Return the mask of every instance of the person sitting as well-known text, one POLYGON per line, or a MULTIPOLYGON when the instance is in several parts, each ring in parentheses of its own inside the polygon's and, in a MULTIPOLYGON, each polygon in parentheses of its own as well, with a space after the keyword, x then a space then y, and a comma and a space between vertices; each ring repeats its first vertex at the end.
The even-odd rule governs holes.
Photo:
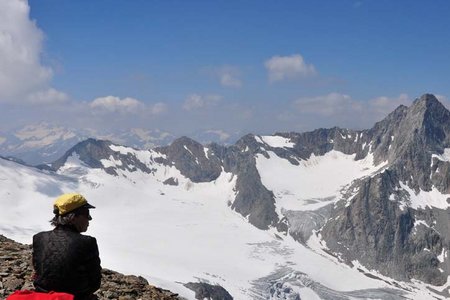
POLYGON ((94 208, 81 194, 64 194, 57 198, 54 204, 54 217, 50 222, 55 228, 50 231, 41 232, 33 236, 32 255, 32 261, 35 272, 33 284, 37 292, 48 292, 52 291, 69 293, 75 296, 75 300, 99 299, 93 294, 99 289, 101 281, 101 268, 97 240, 93 237, 80 234, 87 231, 91 218, 89 210, 94 208))

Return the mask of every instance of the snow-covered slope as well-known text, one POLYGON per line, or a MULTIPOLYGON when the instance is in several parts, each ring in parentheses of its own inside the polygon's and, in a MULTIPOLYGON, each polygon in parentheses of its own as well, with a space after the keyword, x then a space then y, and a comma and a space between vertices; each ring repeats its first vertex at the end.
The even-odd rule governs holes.
POLYGON ((306 160, 300 160, 298 165, 293 165, 288 160, 278 157, 274 152, 269 152, 269 159, 262 155, 258 154, 256 158, 257 167, 263 183, 269 189, 275 193, 278 212, 282 209, 293 210, 314 210, 332 202, 335 202, 341 199, 340 192, 345 191, 345 187, 354 180, 366 176, 373 174, 383 169, 387 162, 375 166, 373 160, 373 155, 368 155, 364 160, 355 160, 355 155, 347 155, 338 151, 333 150, 320 157, 313 154, 306 160))
MULTIPOLYGON (((0 160, 1 207, 0 232, 20 241, 29 243, 33 233, 50 228, 48 221, 51 217, 51 205, 54 198, 62 192, 75 191, 83 193, 98 208, 92 212, 93 220, 88 233, 97 237, 100 248, 103 266, 123 272, 143 275, 153 283, 172 290, 189 299, 194 299, 194 294, 179 283, 202 281, 221 285, 236 299, 294 299, 295 295, 309 299, 363 299, 370 297, 380 299, 432 299, 431 294, 424 285, 413 285, 366 275, 360 269, 343 264, 322 250, 319 240, 316 247, 302 245, 288 235, 283 235, 274 229, 263 231, 249 224, 244 217, 229 208, 235 197, 236 175, 223 171, 215 181, 195 183, 185 177, 175 167, 154 162, 158 153, 111 145, 111 150, 134 155, 155 172, 149 174, 138 170, 134 171, 121 170, 118 176, 109 175, 101 168, 89 168, 76 155, 69 157, 57 175, 38 171, 8 161, 0 160), (169 177, 177 178, 178 185, 162 184, 169 177)), ((335 164, 357 167, 351 178, 368 175, 371 171, 342 154, 334 153, 329 157, 312 157, 299 167, 299 172, 305 168, 329 168, 335 164)), ((325 189, 328 196, 338 191, 339 183, 331 182, 325 189)), ((112 158, 102 162, 106 168, 122 163, 112 158)), ((267 160, 259 166, 264 181, 267 160)), ((270 159, 276 161, 281 158, 272 155, 270 159)), ((307 173, 303 175, 308 180, 307 173)))

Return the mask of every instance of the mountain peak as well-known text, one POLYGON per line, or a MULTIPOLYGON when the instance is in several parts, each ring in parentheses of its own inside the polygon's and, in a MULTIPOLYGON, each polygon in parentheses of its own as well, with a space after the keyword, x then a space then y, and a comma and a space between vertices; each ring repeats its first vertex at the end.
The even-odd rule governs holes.
POLYGON ((441 127, 445 125, 450 119, 450 113, 445 107, 434 95, 430 94, 425 94, 416 99, 408 109, 407 114, 411 124, 409 124, 410 128, 430 127, 441 127))
POLYGON ((420 97, 416 99, 413 103, 410 108, 412 110, 427 111, 425 110, 431 109, 446 110, 446 109, 440 101, 432 94, 425 94, 420 97))

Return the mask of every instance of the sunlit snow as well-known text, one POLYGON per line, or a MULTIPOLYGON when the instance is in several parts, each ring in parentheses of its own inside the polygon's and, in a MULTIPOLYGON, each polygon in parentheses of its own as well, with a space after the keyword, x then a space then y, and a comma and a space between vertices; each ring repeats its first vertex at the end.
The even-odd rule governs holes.
POLYGON ((436 158, 442 161, 449 162, 450 162, 450 148, 446 148, 445 150, 444 148, 444 153, 439 155, 438 154, 434 154, 433 153, 432 158, 436 158))
POLYGON ((276 204, 279 212, 283 208, 289 210, 310 210, 318 208, 336 200, 340 197, 340 190, 354 180, 361 177, 370 175, 384 167, 385 164, 374 166, 372 154, 367 155, 366 159, 359 160, 355 160, 355 155, 347 155, 341 152, 333 150, 322 156, 311 155, 309 159, 300 162, 299 166, 293 165, 287 160, 279 157, 273 152, 269 151, 270 158, 268 159, 259 153, 256 158, 257 168, 260 174, 262 182, 269 190, 273 191, 276 198, 276 204))
MULTIPOLYGON (((82 192, 97 209, 92 211, 93 220, 90 225, 88 234, 97 237, 103 266, 128 274, 142 275, 155 285, 172 290, 189 299, 194 299, 194 294, 179 283, 202 280, 223 286, 236 299, 255 299, 253 290, 255 282, 280 270, 289 270, 303 274, 307 283, 317 283, 337 293, 354 290, 396 288, 396 283, 391 285, 364 275, 354 267, 344 265, 320 249, 320 240, 316 242, 317 247, 305 247, 288 236, 284 236, 272 229, 265 231, 260 230, 248 223, 246 219, 229 208, 235 197, 236 175, 224 172, 214 181, 206 183, 193 183, 182 175, 176 168, 155 163, 151 157, 157 153, 118 148, 113 148, 140 157, 147 166, 157 170, 149 174, 139 171, 116 170, 120 176, 110 176, 100 169, 92 169, 85 167, 76 155, 69 158, 60 175, 52 175, 0 159, 0 186, 1 190, 0 233, 24 243, 30 243, 33 233, 52 229, 48 222, 52 216, 52 203, 57 196, 64 192, 82 192), (163 185, 163 181, 171 177, 177 178, 179 186, 163 185)), ((365 161, 357 161, 340 153, 333 152, 323 157, 312 157, 300 166, 285 165, 288 175, 306 177, 306 182, 296 181, 303 189, 337 167, 350 174, 347 180, 370 174, 376 170, 370 157, 365 161), (311 171, 311 179, 302 172, 311 171)), ((270 162, 289 163, 270 152, 271 160, 257 158, 258 168, 266 185, 270 162)), ((326 194, 312 188, 305 194, 312 197, 316 191, 321 196, 336 192, 345 181, 335 178, 325 185, 326 194)), ((306 299, 320 299, 314 285, 306 286, 291 286, 298 294, 306 299)), ((293 193, 297 193, 294 180, 286 177, 286 181, 270 182, 275 190, 290 188, 293 193)), ((411 300, 419 292, 425 296, 419 299, 432 299, 425 285, 421 291, 413 290, 411 300)), ((278 167, 273 166, 273 177, 285 176, 278 167)), ((102 163, 110 166, 121 165, 111 158, 102 163)), ((345 176, 336 171, 328 176, 345 176)))
POLYGON ((289 139, 281 136, 259 136, 261 137, 256 136, 255 138, 260 140, 261 142, 266 144, 273 148, 292 148, 296 145, 289 139))
POLYGON ((416 192, 403 183, 400 183, 402 188, 409 193, 410 197, 410 201, 409 206, 415 209, 423 209, 429 207, 433 207, 441 209, 447 209, 450 205, 450 203, 446 200, 450 198, 450 194, 443 194, 434 187, 433 186, 431 191, 425 191, 421 190, 416 195, 416 192))

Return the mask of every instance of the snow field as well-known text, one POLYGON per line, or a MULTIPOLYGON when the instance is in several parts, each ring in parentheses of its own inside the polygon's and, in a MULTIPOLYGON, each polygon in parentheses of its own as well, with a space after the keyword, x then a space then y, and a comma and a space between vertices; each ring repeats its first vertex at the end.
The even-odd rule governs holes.
POLYGON ((294 143, 290 141, 290 139, 279 136, 273 135, 275 136, 255 136, 256 140, 261 143, 266 144, 273 148, 292 148, 296 145, 294 143))
POLYGON ((400 183, 402 189, 404 189, 410 196, 410 202, 407 204, 403 203, 403 205, 406 205, 415 209, 423 209, 429 207, 433 207, 446 210, 450 205, 447 201, 448 198, 450 198, 450 194, 443 194, 434 187, 433 186, 431 191, 425 191, 421 190, 416 195, 415 191, 408 187, 408 184, 400 183))
MULTIPOLYGON (((176 169, 154 163, 154 153, 115 146, 116 152, 137 154, 140 160, 157 171, 151 174, 118 170, 119 176, 111 176, 99 169, 87 169, 76 156, 70 158, 61 172, 64 176, 50 175, 0 159, 0 233, 24 243, 30 243, 32 234, 52 228, 47 221, 52 217, 52 205, 56 197, 64 192, 81 192, 97 209, 90 211, 93 218, 87 234, 97 237, 103 266, 127 274, 143 275, 150 283, 173 291, 188 299, 194 299, 194 293, 179 284, 201 280, 223 286, 236 299, 251 299, 253 282, 285 267, 307 274, 308 278, 336 291, 344 291, 385 288, 394 288, 381 280, 375 280, 364 275, 356 269, 343 264, 322 250, 327 247, 314 233, 306 247, 293 240, 290 236, 282 236, 281 240, 274 235, 281 235, 273 229, 262 231, 249 224, 244 217, 231 210, 227 203, 234 201, 236 176, 223 172, 216 181, 205 183, 192 183, 176 169), (165 185, 161 182, 171 177, 177 178, 179 186, 165 185)), ((351 181, 364 176, 369 176, 383 168, 384 164, 373 166, 373 158, 370 154, 365 160, 355 161, 353 156, 334 151, 320 157, 313 155, 297 167, 269 152, 270 160, 260 155, 256 157, 257 167, 264 185, 276 195, 277 209, 307 210, 322 206, 325 202, 310 204, 307 200, 328 198, 327 202, 338 200, 340 190, 351 181)), ((432 299, 426 285, 422 284, 411 295, 411 299, 432 299)), ((304 299, 319 299, 318 295, 310 288, 294 287, 304 299)), ((111 159, 102 161, 105 166, 120 166, 120 162, 111 159)), ((417 203, 431 200, 419 193, 417 203)), ((283 141, 271 141, 272 145, 280 145, 283 141)), ((406 283, 399 283, 406 288, 412 286, 406 283)))
POLYGON ((258 154, 256 157, 256 164, 263 184, 276 195, 276 201, 277 211, 281 216, 281 209, 292 210, 314 210, 334 201, 339 200, 340 194, 340 190, 354 180, 361 177, 370 175, 380 170, 386 164, 381 164, 377 166, 373 166, 373 155, 369 154, 365 159, 354 161, 355 155, 347 155, 334 150, 327 153, 323 156, 315 156, 313 153, 308 160, 301 161, 299 166, 292 165, 288 160, 279 157, 274 153, 269 151, 270 158, 266 159, 263 155, 258 154))

